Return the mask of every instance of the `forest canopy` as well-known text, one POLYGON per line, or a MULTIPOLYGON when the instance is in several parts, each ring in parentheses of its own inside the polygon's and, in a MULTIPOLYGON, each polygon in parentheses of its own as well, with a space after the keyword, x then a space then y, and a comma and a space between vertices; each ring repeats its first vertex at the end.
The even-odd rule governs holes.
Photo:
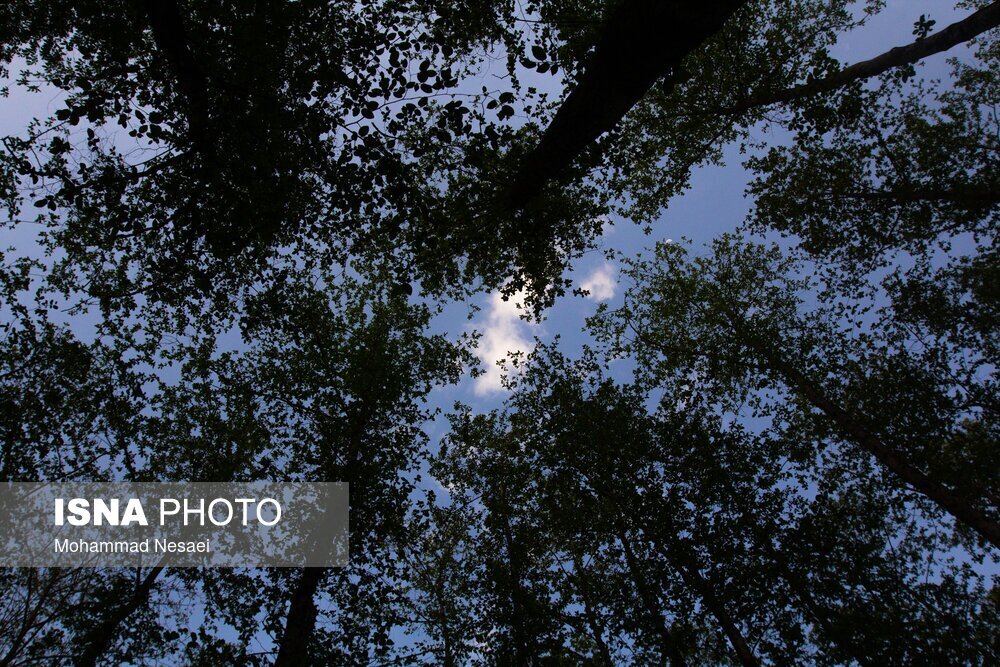
POLYGON ((256 0, 12 0, 0 6, 0 225, 0 481, 326 481, 350 483, 350 566, 305 569, 113 568, 0 569, 0 665, 446 665, 987 665, 1000 663, 1000 428, 997 368, 1000 358, 1000 2, 927 0, 893 8, 881 0, 500 0, 256 0), (705 184, 705 174, 728 174, 743 184, 702 194, 702 217, 675 213, 705 184), (582 282, 576 268, 596 256, 604 271, 582 282), (565 304, 590 300, 585 318, 565 316, 565 304))

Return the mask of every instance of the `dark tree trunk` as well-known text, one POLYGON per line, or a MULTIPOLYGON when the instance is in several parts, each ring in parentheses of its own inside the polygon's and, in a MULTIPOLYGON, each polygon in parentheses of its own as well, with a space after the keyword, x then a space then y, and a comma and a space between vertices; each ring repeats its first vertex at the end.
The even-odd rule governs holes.
POLYGON ((734 313, 727 311, 730 322, 752 350, 763 358, 769 368, 780 375, 786 383, 832 420, 840 432, 856 445, 871 455, 904 483, 930 500, 956 519, 972 529, 996 547, 1000 548, 1000 526, 983 512, 975 507, 966 499, 911 465, 896 449, 888 445, 876 434, 867 429, 857 418, 831 398, 800 371, 773 350, 758 342, 752 333, 746 331, 741 318, 734 313))
POLYGON ((794 594, 803 604, 808 612, 836 646, 849 655, 863 667, 874 665, 873 661, 854 643, 853 638, 847 636, 845 632, 837 628, 829 612, 818 604, 807 589, 801 586, 790 577, 788 580, 794 594))
POLYGON ((520 557, 520 549, 514 537, 510 519, 511 508, 506 496, 506 489, 501 487, 496 497, 501 515, 500 526, 507 558, 508 591, 511 604, 511 627, 515 656, 515 664, 527 666, 535 664, 533 647, 534 641, 529 647, 529 633, 525 625, 525 618, 527 597, 523 585, 524 575, 520 557))
POLYGON ((689 0, 624 0, 606 22, 594 52, 576 87, 564 101, 536 147, 525 156, 507 192, 508 204, 512 209, 522 209, 540 191, 545 183, 557 177, 585 148, 614 127, 656 82, 719 30, 726 21, 747 0, 720 0, 708 3, 689 0))
POLYGON ((657 544, 658 549, 670 565, 680 573, 684 582, 700 596, 709 612, 714 616, 727 637, 741 664, 747 667, 759 667, 760 662, 749 646, 724 604, 715 593, 710 584, 697 570, 687 566, 661 544, 657 544))
POLYGON ((127 618, 147 602, 163 567, 158 566, 150 569, 126 602, 112 612, 110 616, 91 631, 83 641, 83 649, 73 662, 76 667, 94 667, 99 659, 110 649, 118 635, 120 627, 127 618))
MULTIPOLYGON (((658 539, 651 536, 656 534, 655 527, 651 527, 648 522, 643 522, 644 529, 656 548, 671 567, 679 573, 686 586, 690 588, 701 597, 709 611, 716 619, 726 635, 740 662, 747 667, 759 667, 760 662, 749 646, 736 624, 710 585, 697 570, 689 567, 658 539)), ((603 488, 601 493, 613 507, 620 520, 625 521, 627 517, 612 493, 598 483, 596 484, 588 475, 584 474, 596 488, 603 488)), ((619 539, 622 543, 631 569, 635 557, 630 546, 626 544, 624 532, 619 532, 619 539)), ((689 561, 694 562, 694 558, 689 556, 689 561)), ((634 576, 638 572, 633 570, 634 576)))
MULTIPOLYGON (((330 568, 303 568, 300 578, 292 592, 274 667, 296 667, 308 665, 308 651, 315 628, 318 610, 314 601, 320 585, 330 568)), ((340 478, 350 484, 356 479, 362 467, 361 454, 363 450, 363 438, 370 416, 368 411, 369 399, 363 396, 354 406, 349 416, 351 425, 348 440, 348 448, 344 462, 338 465, 334 454, 327 443, 322 452, 326 462, 325 467, 329 478, 335 479, 340 478)), ((350 511, 363 513, 366 496, 363 483, 351 487, 350 511)), ((352 531, 350 537, 352 545, 364 540, 365 536, 359 531, 352 531)), ((319 410, 315 416, 322 420, 328 419, 326 414, 319 410)))
POLYGON ((660 649, 665 665, 668 661, 672 667, 686 667, 686 662, 677 645, 676 641, 666 624, 654 594, 641 570, 640 566, 625 532, 620 530, 618 536, 623 549, 627 566, 636 588, 650 624, 656 632, 659 638, 660 649))
POLYGON ((610 650, 603 636, 604 631, 597 619, 588 582, 588 576, 583 566, 582 558, 578 554, 574 558, 574 567, 580 593, 584 608, 585 617, 592 636, 597 646, 604 667, 613 667, 613 663, 610 650))
POLYGON ((177 80, 179 90, 183 96, 187 107, 189 128, 192 142, 199 152, 208 153, 209 144, 207 80, 193 53, 180 10, 175 0, 143 0, 143 4, 156 46, 169 64, 177 80))
POLYGON ((871 454, 890 471, 912 488, 931 500, 948 513, 977 532, 996 547, 1000 548, 1000 527, 963 498, 909 464, 903 457, 856 421, 847 411, 828 397, 793 367, 781 360, 772 359, 772 364, 815 406, 833 420, 840 430, 850 437, 858 446, 871 454))
MULTIPOLYGON (((868 667, 874 663, 855 642, 853 638, 837 628, 831 612, 821 604, 817 602, 809 588, 807 578, 803 579, 795 571, 788 569, 786 557, 775 545, 773 540, 765 539, 760 542, 761 547, 773 563, 780 564, 781 578, 787 583, 790 595, 788 596, 801 602, 806 613, 825 635, 827 639, 833 643, 846 655, 852 658, 863 667, 868 667)), ((779 536, 782 532, 781 527, 774 521, 774 517, 767 517, 769 534, 779 536)), ((784 544, 783 548, 788 549, 788 545, 784 544)))
POLYGON ((315 627, 318 611, 315 604, 315 598, 319 585, 327 572, 327 568, 304 568, 290 600, 284 631, 279 644, 279 650, 273 667, 306 667, 310 664, 308 660, 308 649, 315 627))

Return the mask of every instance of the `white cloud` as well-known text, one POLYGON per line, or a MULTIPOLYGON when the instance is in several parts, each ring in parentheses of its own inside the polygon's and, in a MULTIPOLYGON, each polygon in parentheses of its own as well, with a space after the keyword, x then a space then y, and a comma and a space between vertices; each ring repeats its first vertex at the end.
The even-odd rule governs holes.
POLYGON ((580 287, 589 292, 588 298, 598 301, 602 301, 610 299, 614 297, 617 285, 616 270, 614 266, 607 262, 592 272, 580 283, 580 287))
POLYGON ((486 372, 475 379, 474 392, 480 396, 504 390, 501 382, 505 371, 498 365, 499 361, 507 358, 510 353, 529 353, 533 348, 533 342, 528 334, 529 324, 519 318, 525 311, 517 305, 524 302, 524 295, 518 292, 505 301, 499 292, 494 292, 490 297, 485 316, 485 322, 476 326, 482 333, 476 353, 483 365, 486 372))

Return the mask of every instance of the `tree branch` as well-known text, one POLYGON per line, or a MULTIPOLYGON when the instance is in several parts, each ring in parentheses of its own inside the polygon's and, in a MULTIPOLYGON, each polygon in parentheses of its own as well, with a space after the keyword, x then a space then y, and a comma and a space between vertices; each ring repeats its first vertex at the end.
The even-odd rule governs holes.
POLYGON ((821 93, 831 91, 849 84, 876 76, 891 69, 912 64, 924 58, 950 49, 1000 25, 1000 1, 996 1, 933 35, 915 41, 907 45, 896 47, 874 58, 857 63, 825 78, 779 91, 753 95, 732 106, 717 110, 724 113, 739 114, 757 107, 790 102, 821 93))

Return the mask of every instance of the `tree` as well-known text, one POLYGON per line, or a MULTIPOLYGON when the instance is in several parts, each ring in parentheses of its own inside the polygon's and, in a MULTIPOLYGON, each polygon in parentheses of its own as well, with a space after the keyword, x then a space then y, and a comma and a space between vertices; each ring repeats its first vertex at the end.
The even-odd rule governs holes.
POLYGON ((366 284, 342 275, 318 291, 310 283, 291 280, 284 287, 261 293, 248 307, 244 336, 258 342, 250 351, 242 382, 254 389, 261 411, 256 418, 270 434, 271 475, 320 481, 343 481, 351 484, 351 565, 341 570, 307 569, 291 577, 276 576, 279 610, 287 601, 288 607, 278 633, 275 665, 303 664, 363 653, 383 656, 389 649, 388 629, 394 623, 395 591, 385 588, 394 577, 393 543, 403 535, 407 501, 414 484, 412 474, 427 438, 419 428, 429 414, 421 402, 433 386, 456 380, 463 356, 442 337, 423 334, 433 310, 426 306, 410 306, 400 297, 386 297, 377 284, 366 284), (325 620, 341 630, 334 636, 320 630, 325 620), (326 603, 320 613, 320 596, 326 603))
MULTIPOLYGON (((501 421, 458 415, 453 438, 456 449, 444 452, 442 469, 457 492, 481 495, 485 513, 483 541, 500 540, 499 548, 489 548, 487 553, 519 553, 525 562, 516 569, 536 573, 529 600, 544 607, 556 605, 546 616, 559 619, 567 629, 553 637, 563 646, 527 643, 524 650, 529 663, 567 652, 595 664, 616 664, 629 649, 640 656, 647 651, 672 664, 685 664, 699 655, 704 659, 727 654, 709 628, 720 627, 745 664, 757 661, 714 586, 705 579, 690 544, 677 538, 683 531, 673 517, 677 507, 659 506, 656 495, 671 488, 663 457, 669 449, 654 434, 653 420, 644 413, 641 394, 586 376, 586 362, 577 367, 555 354, 536 358, 501 421), (498 463, 524 472, 501 478, 519 481, 517 505, 497 504, 488 488, 498 476, 490 469, 498 463), (701 612, 712 620, 700 635, 701 612), (701 600, 702 612, 695 611, 692 600, 701 600), (626 621, 630 612, 635 624, 626 621)), ((676 420, 661 431, 672 443, 684 441, 676 420)), ((491 620, 524 635, 525 629, 503 619, 501 608, 491 620)), ((523 608, 513 618, 529 625, 536 615, 523 608)), ((509 664, 501 649, 486 664, 509 664)))
MULTIPOLYGON (((471 531, 485 547, 485 556, 467 555, 483 564, 512 549, 521 556, 522 614, 510 618, 503 604, 489 604, 494 589, 467 588, 465 595, 482 598, 483 622, 499 637, 551 637, 563 647, 537 641, 524 643, 528 664, 575 652, 577 664, 661 663, 682 664, 784 662, 885 664, 917 656, 977 664, 992 659, 990 601, 982 579, 946 555, 950 548, 869 465, 828 450, 816 459, 802 458, 800 434, 767 427, 757 434, 732 423, 716 411, 719 397, 710 387, 683 386, 693 377, 658 374, 662 391, 651 397, 642 371, 637 384, 621 386, 609 381, 601 359, 592 352, 573 362, 551 348, 540 348, 527 362, 504 413, 474 416, 460 411, 437 469, 457 507, 472 502, 484 515, 471 531), (518 481, 516 502, 504 506, 493 501, 497 479, 518 481), (545 634, 535 609, 564 625, 545 634), (929 557, 937 573, 932 584, 924 574, 929 557), (494 466, 503 466, 508 474, 497 477, 494 466)), ((510 664, 506 640, 491 644, 481 664, 510 664)))
MULTIPOLYGON (((929 359, 907 349, 907 339, 889 327, 861 329, 863 309, 854 327, 836 316, 853 308, 848 299, 810 313, 799 312, 812 284, 793 260, 782 258, 777 250, 743 245, 725 237, 714 245, 714 256, 687 261, 683 248, 668 244, 657 247, 658 264, 636 263, 630 272, 643 282, 632 303, 607 321, 611 341, 631 340, 637 354, 666 373, 691 374, 713 387, 734 404, 753 399, 756 391, 783 388, 799 398, 803 409, 818 411, 837 434, 870 455, 903 483, 927 498, 994 545, 999 541, 991 481, 981 488, 957 486, 945 470, 935 469, 936 452, 965 429, 966 419, 977 419, 976 407, 955 396, 955 390, 976 384, 974 377, 956 377, 946 362, 929 359)), ((988 414, 981 415, 986 425, 993 422, 988 414)))
MULTIPOLYGON (((65 107, 4 142, 5 204, 16 219, 26 190, 52 230, 52 243, 67 250, 66 268, 81 272, 78 284, 107 310, 134 310, 137 295, 182 306, 182 294, 201 294, 225 302, 235 288, 258 280, 277 249, 302 243, 332 259, 389 257, 402 284, 418 276, 430 287, 459 289, 453 255, 440 246, 446 233, 443 191, 458 169, 472 164, 482 174, 484 150, 494 154, 517 134, 502 122, 513 114, 513 93, 503 87, 470 95, 457 90, 461 78, 475 67, 475 49, 482 43, 515 42, 501 4, 471 2, 452 9, 418 1, 398 7, 338 2, 274 3, 251 8, 221 3, 62 3, 42 5, 26 2, 6 7, 0 17, 4 30, 3 62, 23 67, 22 82, 37 80, 66 93, 65 107), (65 208, 66 218, 45 213, 65 208)), ((496 283, 498 259, 470 251, 470 258, 496 283)))

